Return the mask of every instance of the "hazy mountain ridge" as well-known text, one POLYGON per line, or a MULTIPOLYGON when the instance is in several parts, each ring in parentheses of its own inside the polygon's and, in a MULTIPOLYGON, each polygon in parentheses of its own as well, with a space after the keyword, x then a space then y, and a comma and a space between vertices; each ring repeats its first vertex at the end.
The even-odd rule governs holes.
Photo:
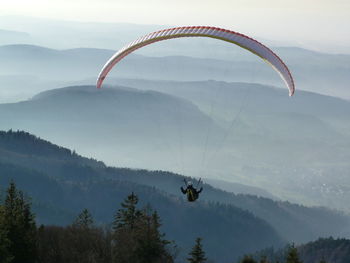
MULTIPOLYGON (((282 199, 309 204, 327 205, 332 208, 347 209, 349 192, 347 172, 348 162, 349 133, 342 127, 348 123, 347 117, 350 110, 349 102, 339 99, 301 91, 299 97, 288 98, 285 90, 258 85, 239 83, 228 83, 212 81, 202 82, 146 82, 143 88, 142 81, 137 81, 139 90, 122 87, 112 88, 108 87, 98 90, 93 86, 59 89, 42 93, 31 100, 19 103, 0 105, 2 121, 0 125, 2 129, 23 129, 47 138, 61 145, 70 147, 86 155, 106 161, 110 164, 127 167, 170 170, 196 176, 219 178, 248 185, 262 187, 282 199), (211 98, 214 98, 214 109, 219 108, 210 114, 211 98), (147 91, 149 88, 161 90, 170 94, 147 91), (337 125, 336 121, 341 121, 342 126, 337 125), (235 123, 231 123, 232 118, 236 118, 235 123), (239 110, 243 104, 243 109, 239 114, 239 110)), ((135 80, 128 83, 135 87, 135 80)))
MULTIPOLYGON (((137 53, 129 56, 119 63, 117 69, 113 70, 105 82, 110 83, 109 79, 113 77, 126 78, 185 81, 195 81, 212 79, 231 82, 246 82, 261 83, 283 87, 283 83, 276 72, 252 54, 235 55, 229 60, 214 58, 194 57, 179 55, 156 57, 142 56, 137 53)), ((106 49, 80 48, 64 50, 58 50, 28 45, 9 45, 0 47, 0 67, 3 76, 10 75, 32 75, 46 81, 55 81, 58 85, 64 82, 68 84, 88 84, 95 80, 101 68, 115 51, 106 49)), ((340 55, 320 54, 316 52, 295 48, 284 48, 277 50, 290 67, 294 77, 297 89, 307 90, 323 94, 342 97, 349 100, 350 96, 348 91, 350 55, 340 55)), ((44 84, 32 88, 32 94, 47 89, 44 84)), ((16 85, 12 92, 22 88, 16 85)))
MULTIPOLYGON (((28 37, 29 35, 28 33, 19 31, 8 30, 0 29, 0 35, 3 37, 12 37, 10 38, 15 37, 15 38, 18 37, 28 37)), ((16 41, 12 39, 10 39, 13 41, 16 41)))
POLYGON ((0 57, 2 58, 0 66, 3 75, 19 75, 24 73, 27 75, 34 75, 44 80, 59 81, 57 80, 65 81, 80 80, 91 76, 97 71, 99 66, 103 65, 106 59, 111 56, 114 52, 110 50, 80 48, 75 50, 59 50, 38 46, 21 44, 23 45, 9 45, 0 47, 0 57), (84 66, 84 70, 82 70, 81 66, 84 66))
POLYGON ((346 263, 349 261, 350 253, 350 240, 346 239, 335 239, 331 237, 327 238, 319 239, 313 242, 308 243, 298 247, 298 250, 304 263, 311 263, 319 261, 323 259, 327 262, 338 263, 346 263))
MULTIPOLYGON (((301 176, 295 181, 304 181, 307 185, 304 193, 299 193, 301 196, 323 187, 322 196, 329 191, 333 193, 325 199, 331 200, 334 196, 338 196, 345 192, 346 186, 350 184, 346 178, 346 158, 347 154, 345 150, 349 145, 349 137, 350 125, 348 118, 350 111, 350 106, 348 101, 333 97, 325 96, 314 93, 301 91, 292 98, 287 97, 285 90, 247 83, 231 83, 211 81, 191 82, 156 81, 144 80, 125 80, 121 79, 113 82, 141 89, 161 90, 167 93, 189 99, 210 116, 220 123, 224 130, 229 130, 234 135, 229 138, 235 148, 242 140, 244 144, 240 150, 249 156, 251 151, 247 152, 245 148, 249 145, 254 145, 252 149, 262 150, 268 147, 269 151, 265 150, 266 154, 260 154, 252 157, 253 162, 260 162, 259 166, 272 176, 277 173, 286 174, 291 177, 301 176), (278 169, 268 171, 266 165, 271 162, 280 163, 278 169), (296 166, 294 171, 290 171, 292 166, 296 166), (280 151, 280 155, 272 154, 280 151), (232 128, 232 121, 236 122, 232 128), (339 188, 345 186, 344 191, 339 188), (264 136, 264 141, 259 140, 264 136)), ((251 175, 248 171, 253 167, 248 163, 242 172, 249 178, 251 175)), ((253 168, 254 173, 266 173, 253 168)), ((332 207, 338 203, 334 201, 329 203, 332 207)), ((315 201, 319 198, 315 191, 315 201)), ((295 185, 290 180, 289 185, 295 185)), ((276 177, 277 181, 282 179, 276 177)))
MULTIPOLYGON (((124 169, 107 167, 102 163, 91 159, 86 159, 66 149, 56 146, 23 132, 1 132, 0 141, 1 151, 6 151, 6 155, 0 155, 0 161, 2 169, 2 185, 12 178, 31 195, 46 207, 56 207, 66 213, 65 219, 59 223, 67 222, 69 215, 74 213, 72 209, 81 209, 81 205, 91 208, 98 220, 105 223, 116 203, 110 199, 114 195, 120 201, 130 191, 150 192, 155 191, 165 197, 146 197, 155 206, 165 210, 166 220, 171 220, 177 213, 172 214, 168 207, 157 203, 157 199, 171 198, 176 203, 182 199, 179 187, 182 183, 183 177, 168 172, 124 169), (27 151, 28 146, 37 143, 41 147, 33 147, 31 152, 27 151), (43 154, 49 150, 53 154, 56 150, 59 156, 43 154), (99 201, 107 206, 106 207, 99 205, 99 201), (35 149, 39 149, 37 154, 35 149), (99 189, 104 189, 101 193, 99 189)), ((349 218, 336 212, 321 208, 308 208, 298 205, 294 205, 287 202, 277 202, 264 198, 260 198, 252 196, 232 194, 218 190, 204 184, 205 192, 200 199, 209 202, 206 206, 213 207, 210 202, 217 202, 228 205, 233 205, 254 214, 254 215, 267 221, 278 231, 279 235, 288 240, 297 242, 312 240, 320 236, 339 235, 348 229, 349 218)), ((46 214, 45 209, 40 212, 46 214)))
POLYGON ((1 28, 0 29, 0 45, 12 44, 19 43, 26 43, 31 42, 32 39, 30 34, 29 34, 25 32, 9 30, 5 30, 1 28))
MULTIPOLYGON (((70 145, 74 148, 85 145, 87 150, 92 146, 88 141, 93 137, 96 145, 107 146, 108 138, 117 138, 116 144, 122 147, 130 146, 142 149, 141 145, 146 145, 157 151, 169 148, 168 143, 179 138, 179 134, 183 135, 183 143, 194 144, 204 136, 198 136, 200 131, 211 125, 215 131, 215 125, 211 119, 200 111, 194 104, 181 98, 156 92, 122 88, 97 90, 94 86, 79 87, 62 89, 46 92, 36 97, 32 100, 11 104, 1 104, 1 114, 3 121, 0 125, 5 129, 25 129, 41 135, 50 133, 49 138, 63 145, 70 145), (139 138, 131 136, 129 134, 140 134, 139 138), (69 132, 69 136, 59 136, 69 132), (181 125, 187 128, 182 130, 181 125), (145 142, 145 136, 149 141, 145 142), (134 143, 138 140, 139 145, 134 143)), ((118 146, 109 144, 112 149, 118 146)), ((175 142, 175 146, 180 147, 179 143, 175 142)), ((168 151, 171 156, 175 151, 168 151)))
MULTIPOLYGON (((335 239, 332 236, 327 238, 322 238, 303 244, 296 246, 299 256, 302 262, 307 263, 323 262, 338 263, 346 263, 349 261, 350 251, 350 240, 341 238, 335 239)), ((258 261, 262 256, 266 256, 269 260, 274 261, 282 262, 286 257, 287 252, 290 246, 288 245, 286 248, 277 250, 273 249, 266 249, 256 253, 255 257, 258 261)))
POLYGON ((340 115, 340 117, 346 117, 349 113, 349 101, 347 100, 332 96, 318 94, 317 92, 299 91, 291 98, 287 96, 288 90, 275 87, 254 83, 238 82, 229 82, 212 80, 206 81, 170 81, 139 79, 115 79, 111 78, 110 82, 114 84, 123 85, 139 89, 150 90, 155 90, 186 98, 195 103, 204 109, 208 109, 212 104, 222 112, 229 107, 236 111, 240 103, 246 97, 247 102, 250 102, 246 110, 269 112, 288 112, 292 111, 296 113, 314 115, 325 117, 328 115, 340 115), (309 103, 312 98, 312 104, 309 103))
MULTIPOLYGON (((12 30, 27 32, 36 36, 29 44, 43 45, 55 48, 88 47, 108 48, 113 49, 136 39, 137 38, 150 32, 172 27, 177 25, 157 25, 147 24, 121 23, 69 21, 65 20, 39 18, 20 16, 0 16, 1 27, 12 30), (51 38, 54 34, 58 39, 65 39, 65 41, 55 41, 51 38), (75 36, 75 38, 70 37, 75 36)), ((228 49, 228 44, 217 41, 213 41, 203 38, 201 39, 194 39, 190 41, 180 41, 173 45, 169 44, 160 48, 161 52, 180 52, 175 47, 180 44, 181 49, 187 48, 188 49, 181 52, 189 52, 194 53, 198 56, 203 56, 204 50, 211 48, 215 48, 228 49), (198 48, 199 43, 201 43, 202 48, 198 48)), ((304 47, 298 40, 291 41, 287 41, 279 39, 268 39, 263 36, 252 36, 259 41, 273 48, 286 47, 304 47)), ((338 43, 332 43, 332 47, 328 47, 334 53, 348 53, 348 49, 344 46, 338 43)), ((228 29, 240 32, 239 28, 233 27, 228 29)), ((155 50, 149 50, 148 53, 154 54, 155 50)), ((8 39, 14 43, 13 39, 8 39)), ((225 59, 225 54, 221 54, 225 59)))
POLYGON ((205 178, 207 179, 204 180, 209 184, 218 189, 232 193, 239 194, 249 194, 254 195, 260 197, 268 198, 272 200, 276 201, 280 200, 277 197, 272 195, 272 194, 265 190, 257 187, 243 185, 238 183, 233 183, 225 181, 205 178))
MULTIPOLYGON (((93 86, 77 86, 47 91, 35 96, 30 100, 18 103, 6 104, 0 105, 2 109, 2 116, 9 121, 15 121, 19 118, 26 122, 54 122, 54 121, 80 124, 82 122, 89 126, 95 126, 96 133, 100 128, 95 124, 103 123, 109 127, 115 127, 129 132, 139 128, 144 133, 157 133, 159 128, 152 122, 163 121, 161 125, 163 130, 171 132, 178 121, 190 128, 186 131, 198 131, 208 125, 212 125, 212 120, 204 114, 191 102, 181 98, 154 91, 145 91, 129 88, 121 87, 98 90, 93 86), (13 117, 11 120, 6 117, 9 109, 13 117), (46 106, 48 110, 43 110, 46 106), (128 125, 124 125, 127 121, 128 125)), ((81 130, 78 126, 76 131, 81 130)), ((7 125, 4 121, 2 125, 7 125)), ((67 127, 60 127, 64 129, 67 127)))
MULTIPOLYGON (((3 188, 13 179, 20 188, 33 197, 34 205, 40 223, 53 224, 67 224, 84 208, 88 208, 93 214, 98 223, 110 223, 119 203, 132 191, 138 194, 142 205, 149 203, 157 210, 163 219, 164 229, 170 239, 175 239, 182 249, 189 247, 193 239, 198 235, 208 237, 206 244, 209 257, 226 260, 268 245, 280 246, 283 242, 274 229, 266 222, 241 209, 228 205, 200 202, 193 206, 189 204, 177 195, 171 195, 157 189, 156 185, 151 187, 127 180, 129 175, 139 177, 146 171, 135 171, 128 169, 120 169, 106 170, 107 168, 93 160, 88 160, 67 150, 23 132, 0 132, 0 149, 9 152, 15 157, 11 161, 0 154, 0 184, 3 188), (248 234, 257 235, 254 244, 249 241, 244 237, 248 234), (48 151, 52 152, 57 151, 58 159, 53 155, 41 154, 48 151), (38 143, 37 147, 33 147, 29 154, 25 147, 38 143), (123 176, 122 180, 110 176, 119 174, 123 176), (207 225, 215 222, 216 227, 208 229, 207 225), (95 166, 88 166, 88 162, 95 163, 95 166), (230 245, 225 246, 219 245, 223 242, 230 245), (67 157, 71 156, 71 160, 67 157)), ((181 181, 182 178, 178 176, 177 181, 181 181)), ((149 175, 155 173, 148 171, 149 175)), ((178 185, 174 186, 178 189, 178 185)))

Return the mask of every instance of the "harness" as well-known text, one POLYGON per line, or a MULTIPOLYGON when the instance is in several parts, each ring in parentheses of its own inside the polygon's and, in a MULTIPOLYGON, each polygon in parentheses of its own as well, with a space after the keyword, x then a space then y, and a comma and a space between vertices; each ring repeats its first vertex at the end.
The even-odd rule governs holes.
POLYGON ((196 200, 197 198, 198 200, 198 195, 195 191, 197 190, 194 189, 187 189, 187 198, 189 202, 192 202, 196 200))

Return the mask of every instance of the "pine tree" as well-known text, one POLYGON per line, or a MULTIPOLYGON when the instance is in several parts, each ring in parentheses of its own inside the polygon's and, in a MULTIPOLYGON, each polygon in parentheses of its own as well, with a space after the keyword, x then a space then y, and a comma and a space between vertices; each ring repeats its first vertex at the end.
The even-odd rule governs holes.
POLYGON ((121 205, 121 208, 117 212, 114 219, 113 226, 113 245, 112 252, 113 262, 123 263, 127 263, 132 262, 137 263, 137 254, 136 256, 137 244, 136 232, 140 220, 142 216, 141 211, 137 209, 138 197, 133 193, 127 197, 121 205))
POLYGON ((92 216, 88 210, 89 209, 84 209, 77 217, 74 222, 73 225, 75 227, 77 227, 85 229, 89 229, 93 227, 94 221, 92 216))
POLYGON ((172 257, 168 251, 166 246, 172 243, 164 239, 165 235, 161 233, 159 229, 161 225, 159 216, 156 211, 152 211, 151 207, 142 211, 143 216, 142 219, 141 224, 137 232, 137 237, 138 239, 136 253, 140 263, 149 263, 147 262, 160 263, 173 262, 172 257))
POLYGON ((193 263, 202 263, 206 261, 208 259, 205 257, 205 253, 203 250, 201 242, 202 240, 201 238, 197 238, 195 241, 195 245, 192 249, 192 251, 188 254, 192 257, 188 258, 187 257, 188 262, 193 263))
POLYGON ((4 210, 3 206, 0 205, 0 262, 3 263, 9 263, 12 259, 13 257, 11 256, 9 248, 10 248, 10 241, 7 237, 7 231, 5 227, 4 220, 4 210))
POLYGON ((288 251, 286 262, 287 263, 302 263, 302 261, 300 261, 299 256, 297 250, 297 248, 293 245, 295 244, 292 244, 288 251))
POLYGON ((113 224, 113 262, 123 263, 127 263, 131 262, 136 263, 173 263, 173 257, 166 247, 170 242, 164 239, 164 235, 160 233, 159 229, 161 225, 159 215, 149 207, 142 210, 137 209, 138 197, 133 193, 127 197, 121 205, 122 207, 116 214, 113 224))
POLYGON ((142 214, 141 211, 136 208, 136 206, 138 202, 138 198, 132 191, 132 194, 127 197, 122 204, 121 203, 122 208, 118 210, 117 214, 115 215, 115 219, 113 223, 113 230, 115 231, 120 228, 126 226, 131 229, 135 228, 136 221, 140 218, 142 214))
POLYGON ((7 233, 7 237, 10 243, 9 250, 14 259, 10 263, 24 263, 22 262, 30 263, 35 262, 37 257, 36 252, 37 236, 35 219, 34 215, 31 211, 31 204, 24 196, 22 192, 17 190, 15 184, 11 181, 9 188, 8 187, 3 212, 3 223, 7 233))

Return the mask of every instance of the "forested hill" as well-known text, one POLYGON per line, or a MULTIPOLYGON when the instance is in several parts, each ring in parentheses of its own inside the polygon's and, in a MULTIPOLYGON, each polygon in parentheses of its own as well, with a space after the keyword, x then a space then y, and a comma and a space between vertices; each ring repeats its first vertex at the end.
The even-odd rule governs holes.
POLYGON ((308 243, 299 247, 298 250, 302 259, 304 263, 308 263, 319 262, 323 259, 325 262, 336 263, 348 263, 350 260, 350 239, 335 239, 331 237, 329 238, 322 238, 317 240, 313 242, 308 243))
POLYGON ((319 205, 349 211, 350 190, 346 186, 350 184, 348 175, 350 154, 350 139, 349 126, 350 103, 340 99, 299 91, 299 95, 291 100, 287 95, 285 90, 255 84, 229 83, 214 81, 180 82, 131 80, 126 83, 134 88, 128 88, 120 85, 99 90, 91 85, 66 87, 43 92, 28 100, 16 103, 0 104, 0 130, 12 129, 25 130, 83 154, 102 160, 112 166, 135 168, 141 167, 150 170, 166 170, 193 176, 215 178, 262 188, 282 199, 307 205, 319 205))
POLYGON ((73 154, 70 150, 63 147, 60 147, 49 142, 38 138, 26 132, 14 132, 11 130, 7 132, 0 131, 1 149, 6 150, 10 152, 15 152, 19 154, 26 155, 33 155, 51 158, 67 160, 71 160, 73 158, 78 156, 73 154))
POLYGON ((255 251, 271 245, 279 246, 285 241, 307 241, 315 239, 320 236, 339 235, 349 230, 349 217, 321 208, 309 208, 284 202, 277 202, 264 198, 254 196, 238 195, 218 190, 206 184, 200 202, 188 204, 180 194, 179 187, 182 183, 183 177, 169 172, 137 170, 107 167, 101 162, 79 156, 73 151, 58 146, 25 132, 14 131, 0 132, 0 184, 2 188, 6 186, 10 180, 14 180, 18 185, 22 189, 33 198, 34 206, 39 223, 52 224, 67 224, 84 208, 88 208, 99 223, 110 223, 119 203, 131 192, 137 193, 142 204, 150 203, 154 208, 158 210, 164 224, 164 230, 169 238, 176 240, 181 247, 188 247, 196 236, 201 236, 206 240, 205 247, 212 258, 232 258, 232 253, 236 256, 249 252, 255 251), (229 246, 220 246, 223 242, 229 246))
POLYGON ((25 132, 1 132, 0 141, 0 182, 1 188, 6 187, 10 180, 14 180, 18 186, 33 198, 34 211, 36 212, 38 223, 51 224, 69 224, 84 207, 89 209, 98 223, 109 224, 113 221, 113 216, 124 198, 133 191, 138 195, 141 205, 149 204, 157 210, 162 219, 164 231, 168 239, 176 241, 182 253, 187 253, 186 248, 190 248, 195 238, 200 235, 206 240, 205 247, 209 257, 222 261, 232 260, 242 254, 271 245, 280 246, 285 242, 273 227, 263 220, 256 217, 249 212, 233 206, 199 202, 194 205, 189 204, 182 198, 162 192, 156 188, 128 181, 128 175, 142 177, 142 171, 135 171, 127 169, 114 170, 106 167, 99 162, 81 157, 68 150, 58 147, 25 132), (36 150, 27 150, 32 145, 39 141, 42 146, 36 150), (255 242, 250 242, 250 238, 254 238, 255 242), (113 180, 113 175, 119 176, 113 180), (52 152, 56 151, 56 158, 52 152), (223 242, 228 245, 222 246, 223 242))
MULTIPOLYGON (((350 240, 342 238, 336 239, 332 237, 326 238, 320 238, 315 241, 310 242, 300 245, 296 246, 301 262, 306 263, 316 263, 320 262, 329 263, 349 263, 350 255, 350 240)), ((262 257, 262 256, 266 256, 269 262, 283 262, 291 245, 287 245, 285 248, 276 250, 272 249, 266 249, 255 254, 255 258, 258 259, 262 257)))
POLYGON ((44 158, 48 160, 64 161, 77 162, 81 164, 91 165, 89 166, 105 167, 104 162, 99 162, 93 159, 88 159, 76 154, 75 152, 63 147, 61 147, 50 142, 39 138, 27 132, 21 131, 15 131, 9 130, 8 132, 0 131, 0 151, 6 151, 7 155, 0 156, 1 159, 17 162, 19 160, 15 158, 13 159, 10 157, 13 156, 20 158, 26 158, 35 156, 38 158, 44 158))

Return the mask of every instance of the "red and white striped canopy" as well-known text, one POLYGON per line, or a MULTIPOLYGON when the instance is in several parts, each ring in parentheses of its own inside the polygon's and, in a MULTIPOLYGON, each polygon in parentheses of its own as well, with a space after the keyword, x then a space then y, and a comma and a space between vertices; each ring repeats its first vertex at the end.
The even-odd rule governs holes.
POLYGON ((129 54, 138 49, 145 46, 159 41, 176 38, 187 37, 206 37, 218 39, 235 44, 251 52, 260 57, 269 64, 278 72, 289 90, 289 94, 291 97, 294 93, 295 89, 293 78, 288 68, 285 64, 274 52, 264 45, 257 41, 245 35, 232 31, 215 27, 199 26, 192 26, 190 27, 179 27, 167 29, 150 33, 128 44, 114 54, 107 62, 102 69, 97 80, 97 88, 100 88, 109 71, 122 59, 129 54))

